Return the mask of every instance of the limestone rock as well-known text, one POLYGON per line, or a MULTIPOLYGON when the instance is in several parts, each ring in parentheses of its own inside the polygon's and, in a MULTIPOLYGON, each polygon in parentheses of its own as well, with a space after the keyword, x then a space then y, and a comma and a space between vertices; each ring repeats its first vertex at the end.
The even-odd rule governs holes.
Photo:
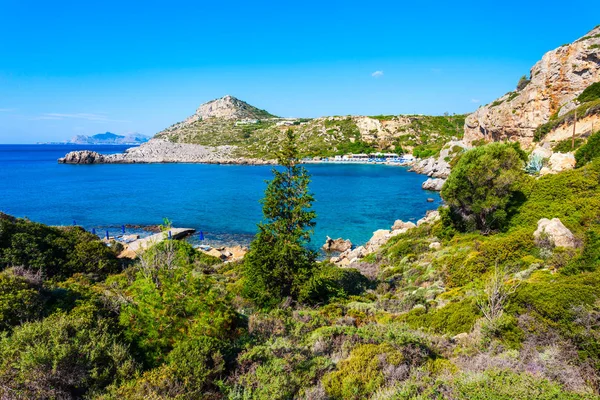
POLYGON ((411 170, 420 174, 423 174, 433 178, 446 178, 449 176, 451 168, 449 162, 453 158, 461 152, 469 147, 462 141, 449 141, 442 149, 439 156, 436 158, 431 157, 420 161, 413 166, 411 170))
POLYGON ((391 228, 392 231, 403 230, 405 231, 412 228, 417 227, 415 226, 417 225, 412 222, 404 222, 401 220, 396 220, 391 228))
POLYGON ((441 243, 436 241, 437 242, 434 242, 430 243, 428 247, 431 249, 435 250, 439 250, 441 247, 441 243))
POLYGON ((441 191, 442 188, 446 180, 441 178, 428 178, 424 183, 423 181, 422 188, 425 190, 437 191, 441 191))
MULTIPOLYGON (((563 115, 577 106, 575 98, 592 83, 600 81, 600 27, 596 27, 582 38, 569 45, 564 45, 545 54, 540 61, 533 66, 530 72, 531 81, 523 88, 506 94, 490 104, 480 108, 466 118, 464 140, 468 143, 482 139, 489 141, 518 141, 525 147, 530 147, 533 142, 534 132, 538 126, 547 122, 553 114, 563 115)), ((583 133, 584 125, 578 127, 579 132, 583 133)))
POLYGON ((418 220, 417 225, 418 226, 419 226, 425 223, 431 223, 435 222, 441 218, 439 212, 440 211, 435 210, 433 211, 428 211, 425 217, 418 220))
POLYGON ((569 153, 554 153, 549 160, 548 165, 552 173, 556 173, 564 171, 573 169, 575 168, 576 160, 573 154, 569 153))
POLYGON ((537 229, 534 233, 534 238, 538 244, 547 239, 553 246, 560 247, 575 248, 580 246, 579 242, 569 229, 564 226, 560 219, 556 218, 551 219, 543 218, 538 221, 538 225, 537 229))
POLYGON ((74 151, 67 154, 62 158, 58 160, 59 163, 74 164, 87 164, 104 163, 104 156, 96 152, 87 150, 82 151, 74 151))
POLYGON ((532 156, 538 156, 542 158, 543 159, 548 159, 552 156, 553 152, 549 145, 547 143, 543 145, 545 146, 540 146, 535 148, 532 152, 532 156))
POLYGON ((365 247, 367 249, 368 253, 372 253, 376 251, 389 240, 392 236, 390 230, 381 229, 374 232, 372 237, 367 243, 365 247))
POLYGON ((327 236, 325 243, 322 247, 323 250, 327 252, 343 252, 347 250, 352 248, 352 244, 350 240, 345 240, 341 238, 333 239, 327 236))

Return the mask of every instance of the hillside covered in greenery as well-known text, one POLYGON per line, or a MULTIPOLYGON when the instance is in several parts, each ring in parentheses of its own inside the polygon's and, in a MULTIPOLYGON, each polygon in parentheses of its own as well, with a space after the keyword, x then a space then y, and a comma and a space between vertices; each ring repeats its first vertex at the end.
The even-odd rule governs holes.
POLYGON ((301 157, 327 157, 352 153, 373 153, 382 151, 407 152, 422 157, 437 155, 444 144, 453 139, 461 139, 465 116, 461 115, 445 116, 401 116, 356 117, 352 116, 284 120, 277 118, 266 118, 250 122, 220 118, 208 118, 186 123, 179 123, 157 134, 156 137, 179 143, 191 143, 214 147, 225 145, 237 146, 236 155, 253 158, 274 158, 285 131, 292 128, 297 138, 301 157))
POLYGON ((436 222, 422 224, 390 239, 378 252, 345 269, 318 260, 307 248, 313 217, 308 173, 295 163, 299 153, 288 143, 279 157, 284 169, 275 173, 263 201, 264 220, 248 255, 243 262, 225 264, 196 250, 184 242, 166 241, 149 249, 129 264, 118 258, 116 244, 110 247, 80 228, 55 228, 4 215, 0 216, 0 397, 10 399, 435 399, 600 399, 600 157, 596 145, 600 131, 580 148, 578 169, 535 179, 524 172, 526 155, 517 145, 489 144, 462 154, 441 192, 447 203, 436 222), (541 218, 558 218, 573 234, 573 247, 560 247, 546 235, 533 235, 541 218))

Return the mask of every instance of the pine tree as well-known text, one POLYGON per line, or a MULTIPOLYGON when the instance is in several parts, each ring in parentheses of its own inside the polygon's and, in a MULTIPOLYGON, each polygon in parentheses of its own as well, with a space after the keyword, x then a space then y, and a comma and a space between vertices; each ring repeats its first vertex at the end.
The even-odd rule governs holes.
POLYGON ((262 307, 274 306, 287 297, 297 298, 301 285, 312 276, 316 263, 316 253, 307 248, 314 226, 315 212, 311 210, 314 199, 308 188, 310 177, 306 169, 298 165, 298 154, 293 133, 288 129, 282 149, 278 155, 278 160, 283 170, 273 169, 274 178, 268 184, 262 204, 264 220, 258 225, 259 231, 250 247, 250 251, 245 258, 244 271, 244 295, 262 307))

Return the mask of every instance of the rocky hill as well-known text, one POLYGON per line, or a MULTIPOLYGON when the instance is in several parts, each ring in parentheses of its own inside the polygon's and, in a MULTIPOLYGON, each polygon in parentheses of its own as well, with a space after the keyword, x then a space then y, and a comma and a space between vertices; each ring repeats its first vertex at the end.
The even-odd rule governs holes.
POLYGON ((583 118, 577 129, 577 135, 584 135, 592 131, 591 123, 596 122, 600 127, 600 119, 597 104, 586 104, 578 99, 581 93, 592 84, 600 81, 600 25, 586 35, 572 43, 564 45, 547 53, 532 67, 529 78, 521 79, 516 90, 506 94, 490 104, 480 108, 466 119, 465 128, 465 142, 470 143, 482 139, 486 141, 517 141, 526 147, 531 147, 534 141, 542 140, 548 134, 547 140, 560 140, 569 135, 572 129, 564 129, 574 118, 569 118, 579 106, 578 116, 583 118), (564 132, 557 135, 550 134, 561 126, 564 132), (551 126, 541 127, 550 122, 554 122, 551 126))
POLYGON ((155 138, 178 143, 194 144, 212 147, 227 145, 236 147, 235 155, 243 157, 268 158, 273 157, 273 150, 286 129, 294 130, 299 140, 300 150, 303 156, 330 156, 338 154, 383 151, 414 151, 419 155, 427 156, 439 153, 443 144, 454 138, 461 138, 464 116, 340 116, 311 119, 275 117, 266 111, 261 110, 231 96, 226 96, 220 99, 211 101, 200 106, 194 115, 158 133, 155 138))

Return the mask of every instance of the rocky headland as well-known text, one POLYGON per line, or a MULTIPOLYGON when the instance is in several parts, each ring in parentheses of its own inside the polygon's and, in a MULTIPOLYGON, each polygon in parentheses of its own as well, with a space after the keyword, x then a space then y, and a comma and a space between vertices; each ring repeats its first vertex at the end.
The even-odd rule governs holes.
POLYGON ((215 147, 211 147, 194 144, 182 143, 175 143, 162 139, 153 139, 137 147, 127 149, 124 153, 105 155, 92 151, 86 150, 69 152, 65 157, 59 159, 58 163, 71 164, 116 164, 139 163, 195 163, 218 164, 243 164, 256 165, 273 164, 274 160, 253 159, 242 157, 234 157, 233 152, 236 147, 227 145, 215 147))

